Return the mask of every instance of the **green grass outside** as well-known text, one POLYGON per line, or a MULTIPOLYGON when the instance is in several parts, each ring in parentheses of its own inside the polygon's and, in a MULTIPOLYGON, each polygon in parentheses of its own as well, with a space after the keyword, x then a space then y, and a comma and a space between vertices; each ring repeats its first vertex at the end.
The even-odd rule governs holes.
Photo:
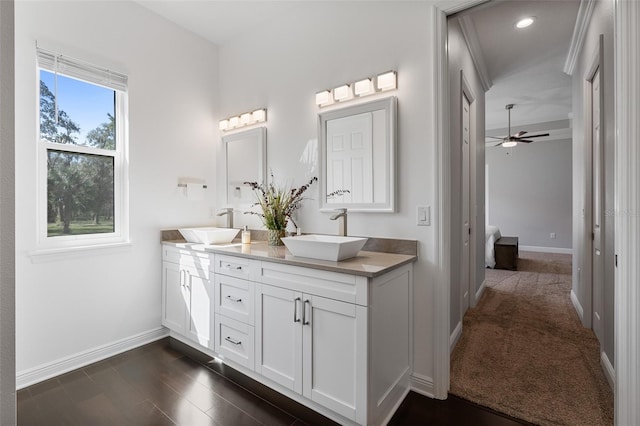
POLYGON ((63 227, 63 223, 52 223, 48 224, 48 229, 47 236, 50 237, 66 235, 79 235, 88 234, 109 233, 114 232, 113 221, 106 221, 106 220, 97 225, 92 221, 78 221, 70 223, 70 228, 71 234, 62 234, 63 227))

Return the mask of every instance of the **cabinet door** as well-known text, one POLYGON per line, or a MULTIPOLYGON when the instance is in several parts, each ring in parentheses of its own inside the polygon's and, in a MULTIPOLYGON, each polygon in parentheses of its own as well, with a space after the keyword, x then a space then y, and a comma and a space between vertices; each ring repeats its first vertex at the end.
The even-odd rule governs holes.
POLYGON ((302 294, 294 291, 262 284, 256 284, 256 371, 267 378, 298 393, 302 393, 302 323, 301 318, 302 300, 302 294))
POLYGON ((354 421, 366 413, 366 375, 367 367, 366 344, 366 308, 361 306, 312 295, 304 294, 303 299, 303 372, 304 396, 354 421))
POLYGON ((167 262, 163 262, 162 291, 162 324, 172 330, 176 332, 184 335, 186 330, 185 322, 188 300, 188 292, 185 286, 186 278, 185 273, 178 264, 167 262))
POLYGON ((188 311, 188 315, 186 321, 187 331, 187 337, 205 347, 213 349, 213 341, 211 337, 213 317, 212 311, 214 298, 213 289, 208 276, 208 271, 197 268, 189 267, 191 268, 183 268, 187 281, 187 288, 189 300, 188 311))

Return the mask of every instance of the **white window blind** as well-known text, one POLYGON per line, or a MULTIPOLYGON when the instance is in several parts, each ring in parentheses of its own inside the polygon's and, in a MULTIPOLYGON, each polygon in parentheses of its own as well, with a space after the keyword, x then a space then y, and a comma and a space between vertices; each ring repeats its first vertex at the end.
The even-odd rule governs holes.
POLYGON ((61 55, 39 48, 37 48, 37 57, 39 67, 45 69, 71 77, 120 91, 127 91, 127 76, 122 74, 81 61, 76 59, 61 55))

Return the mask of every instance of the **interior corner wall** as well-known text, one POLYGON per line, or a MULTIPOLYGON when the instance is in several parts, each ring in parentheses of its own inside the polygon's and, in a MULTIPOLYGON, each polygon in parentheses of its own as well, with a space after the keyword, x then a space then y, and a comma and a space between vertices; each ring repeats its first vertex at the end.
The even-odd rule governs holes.
POLYGON ((215 199, 211 193, 202 201, 188 201, 177 184, 180 177, 204 179, 211 188, 215 188, 215 141, 218 132, 215 118, 218 114, 217 47, 151 12, 134 2, 122 1, 36 1, 15 3, 16 80, 15 84, 16 160, 16 361, 18 376, 56 366, 85 354, 161 330, 161 260, 160 229, 208 224, 215 199), (123 72, 129 76, 128 100, 129 112, 129 210, 131 246, 113 251, 99 250, 49 259, 31 257, 36 248, 37 192, 38 78, 36 60, 36 41, 62 54, 123 72))
MULTIPOLYGON (((614 199, 615 157, 614 72, 614 2, 597 1, 572 78, 573 118, 573 161, 574 169, 573 192, 576 196, 573 201, 574 232, 573 291, 584 309, 589 309, 586 305, 588 287, 586 281, 591 273, 589 257, 591 248, 589 223, 591 199, 586 196, 590 193, 590 150, 585 133, 585 79, 597 51, 600 34, 604 36, 604 52, 602 76, 604 81, 602 89, 604 97, 603 143, 604 147, 604 220, 603 233, 604 279, 604 328, 602 348, 610 362, 614 363, 614 283, 615 275, 614 218, 615 204, 614 199)), ((584 314, 591 315, 591 311, 584 314)))
POLYGON ((520 144, 512 149, 500 147, 487 148, 486 158, 489 174, 489 209, 490 225, 499 226, 502 236, 518 236, 520 246, 530 246, 553 249, 558 248, 571 250, 572 244, 572 146, 571 139, 559 141, 536 142, 529 144, 520 144), (550 237, 551 232, 555 234, 555 239, 550 237))
MULTIPOLYGON (((398 96, 397 191, 397 213, 349 213, 349 235, 355 235, 411 239, 418 241, 419 259, 414 265, 414 372, 428 381, 433 377, 433 295, 434 277, 438 276, 436 246, 437 229, 433 226, 416 226, 416 205, 432 205, 432 214, 437 213, 435 179, 436 164, 435 143, 429 136, 434 124, 435 113, 432 108, 433 78, 433 7, 422 2, 367 2, 365 11, 361 2, 309 2, 296 18, 282 17, 220 47, 220 92, 223 117, 261 107, 267 107, 267 166, 279 181, 299 185, 318 173, 317 153, 319 108, 315 104, 315 93, 391 70, 398 71, 398 89, 381 96, 398 96)), ((337 224, 318 208, 318 185, 314 185, 296 220, 305 233, 337 234, 337 224)), ((245 215, 236 218, 242 227, 250 218, 245 215)), ((323 110, 342 107, 336 104, 323 110)), ((381 95, 363 99, 372 100, 381 95)))
POLYGON ((15 159, 14 83, 15 72, 14 61, 14 1, 0 1, 0 425, 16 425, 15 358, 15 159))
POLYGON ((461 96, 462 90, 460 73, 461 69, 475 97, 475 126, 472 122, 472 137, 470 151, 471 166, 469 191, 472 199, 469 204, 472 211, 475 205, 476 215, 471 214, 472 242, 475 246, 475 270, 470 272, 475 279, 475 292, 479 289, 485 278, 485 173, 485 152, 484 145, 485 123, 485 93, 478 74, 463 36, 458 19, 453 17, 448 19, 448 59, 450 94, 450 150, 451 172, 451 258, 450 334, 452 333, 461 321, 464 315, 461 304, 462 289, 460 280, 462 241, 462 180, 462 136, 460 128, 462 122, 461 111, 461 96))

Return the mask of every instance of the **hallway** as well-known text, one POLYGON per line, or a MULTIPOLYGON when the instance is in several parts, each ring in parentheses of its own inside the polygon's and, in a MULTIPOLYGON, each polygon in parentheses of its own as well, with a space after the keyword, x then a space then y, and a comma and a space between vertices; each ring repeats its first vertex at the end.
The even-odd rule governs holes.
POLYGON ((451 393, 527 421, 545 425, 613 425, 613 393, 600 365, 600 347, 593 331, 582 326, 570 300, 571 280, 571 255, 527 252, 520 252, 518 271, 486 269, 486 289, 476 308, 470 309, 465 316, 462 336, 452 354, 451 365, 451 393))

